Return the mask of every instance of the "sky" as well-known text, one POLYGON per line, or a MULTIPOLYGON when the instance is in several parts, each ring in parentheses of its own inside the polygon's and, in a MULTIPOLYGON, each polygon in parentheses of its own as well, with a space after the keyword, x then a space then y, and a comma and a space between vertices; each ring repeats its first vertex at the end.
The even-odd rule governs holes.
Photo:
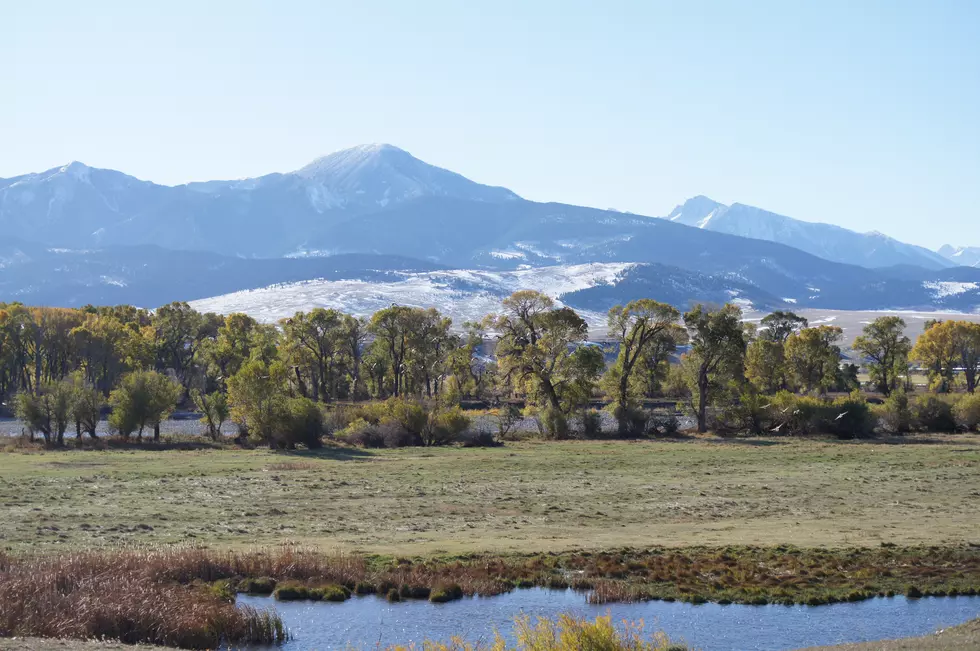
POLYGON ((386 142, 480 182, 507 187, 529 199, 570 203, 661 216, 690 196, 704 194, 724 203, 741 202, 809 221, 823 221, 862 231, 876 230, 919 245, 980 245, 980 2, 970 0, 672 1, 600 2, 539 0, 482 2, 170 0, 164 3, 0 0, 0 178, 47 169, 76 160, 165 184, 246 177, 293 170, 326 153, 362 143, 386 142))

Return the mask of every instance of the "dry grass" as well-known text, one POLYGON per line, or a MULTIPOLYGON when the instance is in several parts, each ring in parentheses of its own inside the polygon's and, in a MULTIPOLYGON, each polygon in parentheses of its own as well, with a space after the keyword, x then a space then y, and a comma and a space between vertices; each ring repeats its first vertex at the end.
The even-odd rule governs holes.
POLYGON ((847 443, 782 439, 609 442, 520 443, 487 449, 407 449, 370 452, 332 447, 317 453, 283 454, 265 450, 73 451, 0 454, 0 546, 18 550, 56 550, 148 545, 196 544, 217 548, 294 544, 371 553, 422 554, 607 549, 625 546, 708 544, 829 546, 938 544, 951 546, 978 541, 976 525, 980 511, 980 436, 958 435, 847 443))
MULTIPOLYGON (((912 591, 927 595, 977 594, 980 589, 980 548, 891 548, 835 550, 780 548, 714 548, 619 550, 614 552, 517 555, 472 555, 438 558, 367 557, 353 554, 324 554, 311 550, 285 547, 241 552, 178 548, 150 551, 111 551, 7 558, 0 584, 16 578, 26 586, 33 571, 39 572, 40 585, 68 586, 74 592, 77 577, 120 578, 120 585, 185 586, 214 583, 230 590, 250 591, 260 578, 267 592, 278 584, 293 598, 304 598, 308 591, 315 598, 347 598, 353 593, 397 594, 401 598, 448 600, 466 595, 493 595, 526 586, 591 590, 592 603, 654 599, 751 603, 830 603, 912 591)), ((0 607, 12 621, 23 615, 13 604, 0 607)))
POLYGON ((623 622, 617 626, 610 616, 598 617, 594 621, 567 615, 561 615, 553 619, 539 618, 533 621, 527 616, 516 618, 514 628, 515 644, 509 645, 499 634, 493 643, 487 644, 463 642, 459 637, 446 642, 428 641, 421 647, 388 647, 387 651, 610 651, 687 651, 687 646, 673 643, 663 633, 645 634, 643 623, 623 622))
POLYGON ((56 557, 0 558, 0 637, 31 636, 51 638, 98 639, 117 640, 128 644, 145 643, 196 649, 216 648, 221 643, 272 643, 284 639, 286 632, 276 613, 237 607, 231 601, 204 585, 184 585, 159 578, 159 565, 145 555, 84 553, 56 557))

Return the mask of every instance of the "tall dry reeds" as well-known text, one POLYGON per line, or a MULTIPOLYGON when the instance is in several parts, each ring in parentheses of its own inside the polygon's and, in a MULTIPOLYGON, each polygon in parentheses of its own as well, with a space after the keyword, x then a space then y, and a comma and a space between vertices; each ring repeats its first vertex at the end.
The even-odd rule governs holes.
POLYGON ((194 649, 216 648, 219 644, 274 643, 285 639, 287 634, 280 618, 274 612, 237 607, 206 586, 184 584, 155 577, 160 565, 140 565, 138 560, 147 556, 134 553, 90 553, 22 559, 0 558, 0 636, 24 636, 87 639, 110 639, 128 643, 146 643, 194 649))

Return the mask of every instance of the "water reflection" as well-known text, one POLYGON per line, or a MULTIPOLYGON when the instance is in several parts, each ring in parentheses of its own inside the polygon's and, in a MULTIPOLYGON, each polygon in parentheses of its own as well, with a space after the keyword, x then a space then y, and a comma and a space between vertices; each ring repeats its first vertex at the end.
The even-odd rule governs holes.
POLYGON ((566 612, 590 618, 610 612, 615 620, 644 620, 648 630, 660 630, 703 651, 777 651, 804 647, 923 635, 948 626, 957 625, 980 615, 980 597, 958 597, 915 599, 898 597, 812 607, 802 606, 758 606, 649 602, 633 604, 588 605, 582 593, 534 588, 486 598, 475 597, 445 604, 411 601, 392 604, 375 596, 357 597, 343 603, 276 602, 270 598, 241 596, 238 602, 259 607, 276 606, 295 639, 282 647, 291 651, 315 649, 382 648, 390 644, 419 643, 426 638, 442 640, 457 634, 470 641, 490 641, 496 629, 510 639, 513 618, 523 613, 532 616, 553 616, 566 612))

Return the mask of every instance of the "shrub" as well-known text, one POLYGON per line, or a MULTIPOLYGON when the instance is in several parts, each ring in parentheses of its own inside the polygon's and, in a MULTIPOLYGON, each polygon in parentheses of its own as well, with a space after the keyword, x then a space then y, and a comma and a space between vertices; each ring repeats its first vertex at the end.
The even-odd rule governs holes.
POLYGON ((650 432, 654 434, 658 434, 666 436, 673 436, 680 430, 680 422, 676 415, 672 413, 656 413, 649 419, 649 424, 650 432))
POLYGON ((568 437, 569 432, 569 428, 567 420, 564 414, 559 410, 548 406, 544 406, 534 412, 534 416, 538 425, 539 431, 543 437, 554 439, 564 439, 568 437))
POLYGON ((821 430, 822 423, 829 412, 826 403, 818 398, 810 396, 798 396, 788 391, 781 391, 773 397, 770 408, 773 418, 774 426, 771 431, 779 434, 796 435, 804 435, 821 430))
POLYGON ((282 447, 293 448, 299 443, 310 449, 322 447, 322 437, 325 431, 323 413, 315 402, 307 398, 297 397, 286 401, 278 442, 282 447))
POLYGON ((755 391, 744 391, 739 397, 738 401, 728 406, 725 410, 722 418, 726 427, 740 431, 744 431, 754 434, 761 434, 772 428, 770 409, 771 399, 755 391))
POLYGON ((457 405, 448 409, 433 409, 426 414, 427 420, 421 433, 424 444, 428 446, 445 445, 455 442, 458 438, 470 425, 470 420, 457 405))
POLYGON ((916 427, 925 431, 940 432, 951 432, 956 430, 956 424, 951 403, 933 394, 927 394, 918 397, 913 403, 912 408, 913 421, 916 427))
POLYGON ((398 421, 392 420, 387 420, 377 427, 377 432, 381 439, 383 447, 390 448, 396 448, 418 446, 422 444, 421 436, 417 433, 411 432, 404 428, 398 421))
POLYGON ((428 413, 420 403, 402 398, 391 398, 384 403, 382 421, 394 421, 401 425, 403 429, 411 433, 421 435, 429 420, 428 413))
POLYGON ((881 405, 876 407, 874 412, 880 421, 885 431, 893 433, 906 433, 911 430, 912 422, 912 413, 910 409, 908 396, 904 391, 898 390, 891 393, 881 405))
POLYGON ((868 402, 856 391, 845 397, 839 397, 830 404, 830 412, 826 414, 826 429, 831 433, 842 439, 863 438, 873 434, 875 424, 875 420, 868 402))
POLYGON ((261 595, 268 595, 273 593, 276 587, 277 583, 275 579, 268 577, 262 577, 258 578, 247 578, 240 582, 237 587, 238 592, 261 595))
POLYGON ((626 436, 632 438, 638 438, 646 435, 650 422, 650 414, 642 408, 630 406, 623 406, 616 404, 613 409, 613 417, 626 429, 619 429, 626 436))
POLYGON ((337 602, 344 601, 350 597, 350 592, 342 586, 334 584, 312 587, 295 582, 289 582, 278 585, 273 593, 274 598, 280 601, 289 601, 304 600, 337 602))
POLYGON ((513 404, 506 404, 494 412, 497 426, 497 435, 500 440, 506 440, 510 434, 514 432, 524 417, 519 407, 513 404))
POLYGON ((355 586, 354 593, 360 595, 364 595, 373 594, 377 592, 376 586, 371 583, 364 581, 358 581, 355 586))
POLYGON ((338 585, 332 584, 312 589, 311 591, 317 600, 332 602, 341 602, 345 601, 349 598, 351 593, 345 587, 338 585))
POLYGON ((367 448, 380 448, 385 446, 385 441, 384 437, 377 426, 370 423, 362 418, 358 418, 342 430, 336 433, 336 437, 352 445, 367 448))
POLYGON ((980 393, 965 394, 958 400, 953 409, 955 422, 960 427, 968 431, 974 431, 980 428, 980 393))
POLYGON ((429 601, 435 603, 443 603, 460 599, 463 597, 463 592, 459 585, 455 584, 450 584, 446 585, 439 585, 432 589, 429 596, 429 601))
POLYGON ((464 447, 494 447, 499 445, 492 432, 483 430, 470 430, 463 433, 459 438, 460 444, 464 447))
POLYGON ((583 410, 581 414, 582 434, 585 438, 597 438, 602 436, 602 423, 601 414, 595 409, 583 410))
POLYGON ((309 598, 309 588, 301 584, 293 582, 286 582, 278 585, 274 590, 273 595, 276 600, 285 601, 304 600, 309 598))

